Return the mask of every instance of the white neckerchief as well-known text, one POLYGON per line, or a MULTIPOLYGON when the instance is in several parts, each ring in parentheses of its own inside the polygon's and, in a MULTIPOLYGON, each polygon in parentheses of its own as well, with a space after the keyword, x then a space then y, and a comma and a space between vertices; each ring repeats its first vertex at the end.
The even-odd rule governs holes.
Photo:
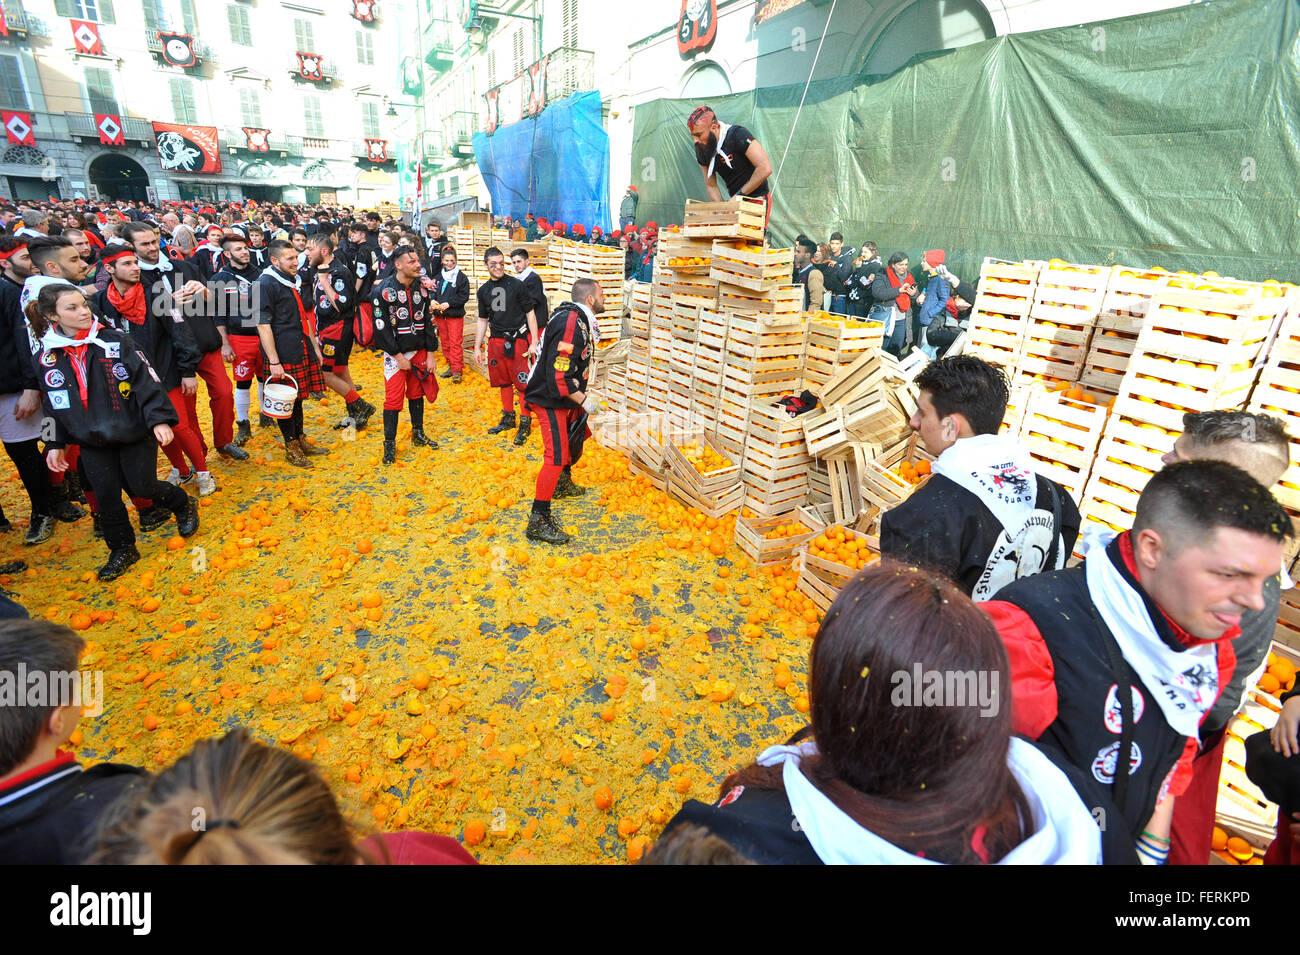
POLYGON ((706 179, 710 179, 714 176, 714 171, 717 160, 720 156, 729 168, 734 168, 732 163, 729 159, 723 152, 723 144, 730 129, 730 125, 719 122, 720 127, 714 155, 711 159, 706 179))
MULTIPOLYGON (((1031 744, 1017 738, 1010 739, 1007 764, 1019 784, 1030 809, 1030 835, 995 864, 1000 865, 1030 865, 1057 864, 1097 865, 1102 862, 1100 832, 1093 818, 1064 773, 1031 744)), ((783 783, 793 814, 816 854, 826 864, 875 864, 940 865, 903 850, 859 825, 839 808, 809 780, 799 768, 800 760, 817 752, 815 741, 806 741, 796 746, 772 746, 758 757, 759 766, 783 765, 783 783)))
POLYGON ((522 282, 527 280, 530 275, 534 274, 531 265, 526 267, 523 271, 517 273, 515 277, 522 282))
POLYGON ((1219 689, 1217 644, 1205 643, 1178 651, 1171 648, 1160 638, 1141 594, 1130 585, 1113 563, 1106 540, 1106 548, 1094 547, 1084 563, 1089 596, 1115 639, 1125 660, 1134 670, 1172 728, 1182 736, 1197 737, 1205 713, 1215 704, 1219 689))
POLYGON ((168 256, 160 252, 158 261, 152 264, 144 262, 137 257, 138 266, 143 270, 153 270, 165 272, 173 271, 173 266, 168 256))
POLYGON ((98 338, 98 333, 105 327, 97 321, 93 321, 91 328, 86 338, 82 339, 69 338, 56 331, 57 326, 51 324, 42 339, 42 347, 47 351, 59 348, 77 347, 89 344, 95 344, 107 353, 111 344, 98 338))
POLYGON ((441 279, 446 283, 446 287, 454 287, 460 272, 459 268, 455 267, 449 271, 445 269, 441 272, 441 279))
POLYGON ((301 287, 301 277, 296 274, 292 283, 280 273, 274 266, 268 265, 261 274, 270 276, 278 282, 286 287, 299 291, 301 287))
POLYGON ((57 284, 75 285, 67 280, 41 275, 28 277, 25 281, 20 292, 20 309, 23 313, 25 319, 27 306, 37 297, 42 289, 48 285, 57 284))
POLYGON ((970 492, 986 505, 1010 535, 1015 537, 1033 512, 1037 494, 1037 484, 1030 454, 1018 441, 998 435, 977 435, 958 440, 941 454, 933 465, 934 473, 942 475, 970 492))

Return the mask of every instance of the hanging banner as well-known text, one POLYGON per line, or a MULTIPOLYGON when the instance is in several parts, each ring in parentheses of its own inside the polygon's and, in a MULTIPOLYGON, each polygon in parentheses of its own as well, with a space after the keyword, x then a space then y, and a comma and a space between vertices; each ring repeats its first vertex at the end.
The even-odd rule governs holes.
POLYGON ((376 4, 376 0, 353 0, 353 9, 352 16, 360 22, 371 23, 375 22, 376 4))
POLYGON ((497 128, 508 126, 525 118, 537 116, 545 107, 547 100, 546 79, 550 56, 548 55, 535 63, 512 80, 499 86, 485 94, 486 110, 484 129, 490 136, 497 128))
POLYGON ((317 82, 321 82, 324 78, 322 70, 322 56, 312 53, 297 52, 297 56, 299 63, 299 75, 304 79, 317 82))
POLYGON ((5 12, 1 6, 0 9, 0 37, 5 38, 9 37, 9 29, 5 12))
POLYGON ((487 107, 487 114, 485 128, 488 135, 492 135, 496 130, 499 124, 499 114, 498 109, 500 92, 500 88, 488 91, 485 95, 487 107))
POLYGON ((76 52, 81 54, 94 55, 103 55, 103 48, 99 31, 99 24, 94 22, 74 19, 69 21, 76 52))
POLYGON ((152 124, 161 165, 164 170, 206 174, 220 173, 222 169, 218 140, 218 130, 214 127, 154 122, 152 124))
POLYGON ((100 145, 119 146, 125 146, 124 129, 119 115, 105 114, 94 114, 100 145))
POLYGON ((677 27, 677 43, 680 55, 689 58, 699 52, 710 48, 716 36, 717 28, 717 0, 682 0, 681 10, 677 27))
POLYGON ((372 162, 381 163, 388 162, 388 141, 385 139, 373 139, 367 138, 365 141, 367 149, 367 159, 372 162))
POLYGON ((8 111, 0 110, 0 122, 4 126, 8 143, 20 145, 35 146, 34 132, 32 124, 32 116, 30 112, 8 111))
POLYGON ((180 67, 190 67, 195 65, 194 39, 190 34, 159 31, 157 35, 162 45, 162 53, 164 61, 170 65, 180 67))
POLYGON ((422 218, 423 194, 422 164, 417 163, 417 186, 411 220, 411 228, 423 238, 422 218))
POLYGON ((528 68, 528 116, 534 116, 542 111, 545 105, 546 99, 546 77, 549 54, 528 68))
POLYGON ((246 137, 246 148, 251 151, 260 152, 269 152, 269 129, 249 127, 241 127, 246 137))

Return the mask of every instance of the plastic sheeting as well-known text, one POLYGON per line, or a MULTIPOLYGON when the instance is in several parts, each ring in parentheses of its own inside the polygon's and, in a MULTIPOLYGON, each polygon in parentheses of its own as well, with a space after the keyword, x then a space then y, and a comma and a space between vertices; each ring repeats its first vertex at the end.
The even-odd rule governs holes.
POLYGON ((523 219, 528 212, 547 220, 584 225, 589 234, 592 226, 610 229, 609 188, 609 139, 602 122, 601 98, 599 92, 584 92, 546 106, 539 115, 497 130, 492 136, 477 132, 472 142, 480 173, 489 191, 494 215, 523 219))
MULTIPOLYGON (((1147 15, 999 38, 915 61, 888 78, 844 77, 811 85, 774 191, 773 241, 788 246, 801 231, 821 241, 838 229, 850 244, 874 239, 885 257, 899 249, 916 261, 924 249, 945 248, 949 267, 963 279, 974 279, 984 255, 1216 270, 1242 278, 1300 279, 1300 0, 1217 0, 1147 15)), ((696 102, 660 100, 637 106, 632 170, 641 195, 637 219, 680 224, 684 199, 706 197, 685 121, 696 102)), ((804 87, 794 85, 726 96, 711 103, 722 122, 739 123, 752 130, 778 168, 804 87)))

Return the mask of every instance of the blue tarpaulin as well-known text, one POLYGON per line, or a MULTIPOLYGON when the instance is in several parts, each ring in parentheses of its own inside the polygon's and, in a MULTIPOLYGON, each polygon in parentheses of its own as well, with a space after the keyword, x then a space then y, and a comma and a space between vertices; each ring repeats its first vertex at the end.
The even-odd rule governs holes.
POLYGON ((609 202, 609 138, 603 127, 600 93, 594 91, 575 94, 560 102, 547 105, 539 115, 497 130, 492 136, 477 132, 473 138, 473 146, 480 173, 491 197, 493 215, 521 219, 530 212, 540 218, 585 226, 589 234, 594 225, 607 231, 611 228, 609 202))

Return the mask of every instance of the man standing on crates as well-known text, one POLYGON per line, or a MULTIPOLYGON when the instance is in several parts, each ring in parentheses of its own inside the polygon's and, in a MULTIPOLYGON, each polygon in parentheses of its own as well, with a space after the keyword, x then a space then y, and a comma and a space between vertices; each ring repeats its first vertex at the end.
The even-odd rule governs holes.
POLYGON ((768 155, 752 133, 743 126, 723 124, 718 120, 710 106, 700 106, 691 113, 687 126, 694 140, 696 157, 702 169, 710 201, 723 201, 717 182, 720 173, 731 197, 741 196, 763 200, 767 208, 765 224, 770 221, 771 195, 768 180, 774 171, 768 155))
POLYGON ((538 336, 536 306, 526 285, 516 277, 506 275, 504 253, 493 245, 485 251, 484 259, 490 278, 478 288, 478 318, 476 330, 475 357, 478 363, 488 368, 490 386, 499 389, 503 418, 487 433, 495 435, 515 427, 514 392, 519 392, 521 408, 514 444, 519 447, 526 442, 531 430, 530 410, 524 393, 529 371, 528 358, 534 351, 538 336))
POLYGON ((590 368, 599 334, 595 316, 604 311, 604 292, 597 282, 586 278, 577 280, 572 288, 571 301, 562 303, 548 319, 540 341, 538 359, 527 378, 526 399, 537 413, 544 451, 526 535, 528 539, 555 544, 567 544, 571 538, 559 526, 551 511, 551 499, 579 496, 587 491, 573 482, 570 469, 587 433, 585 403, 590 368))
POLYGON ((950 579, 977 601, 990 599, 1005 585, 1038 572, 1063 568, 1074 547, 1081 521, 1077 507, 1065 488, 1034 472, 1032 455, 1018 441, 999 434, 1010 393, 1002 370, 975 357, 957 356, 930 363, 915 380, 921 394, 910 424, 928 452, 936 457, 930 479, 902 503, 881 516, 881 556, 930 569, 950 579))

